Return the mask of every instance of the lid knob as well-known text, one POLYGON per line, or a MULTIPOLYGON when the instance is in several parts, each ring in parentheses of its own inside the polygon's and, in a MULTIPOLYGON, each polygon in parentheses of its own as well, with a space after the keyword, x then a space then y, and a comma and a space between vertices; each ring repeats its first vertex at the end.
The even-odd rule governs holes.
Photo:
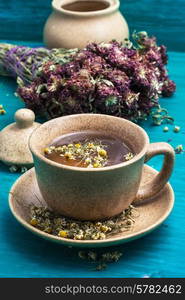
POLYGON ((14 118, 18 127, 21 128, 26 128, 32 126, 35 120, 35 115, 33 111, 29 109, 28 109, 24 108, 26 109, 21 109, 17 110, 14 116, 14 118))

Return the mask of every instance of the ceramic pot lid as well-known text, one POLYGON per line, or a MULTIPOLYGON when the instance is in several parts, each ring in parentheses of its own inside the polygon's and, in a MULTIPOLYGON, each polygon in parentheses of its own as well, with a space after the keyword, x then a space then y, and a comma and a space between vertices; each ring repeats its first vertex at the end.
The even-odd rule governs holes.
POLYGON ((30 136, 33 131, 36 127, 40 126, 40 123, 35 122, 35 115, 32 110, 26 109, 20 109, 15 112, 14 118, 16 122, 9 125, 3 129, 0 133, 0 161, 2 161, 6 164, 10 166, 30 167, 33 166, 33 161, 31 153, 29 149, 28 142, 30 136))

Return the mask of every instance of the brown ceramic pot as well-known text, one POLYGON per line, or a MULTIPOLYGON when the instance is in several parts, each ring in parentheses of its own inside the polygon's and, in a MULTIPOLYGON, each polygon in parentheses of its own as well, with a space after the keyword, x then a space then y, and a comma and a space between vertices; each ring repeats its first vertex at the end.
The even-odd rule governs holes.
POLYGON ((108 42, 115 38, 118 41, 124 41, 125 38, 128 38, 128 27, 126 21, 119 11, 119 0, 87 0, 89 1, 81 0, 53 0, 52 3, 53 12, 48 19, 45 25, 44 32, 44 41, 48 48, 83 48, 90 42, 108 42))
POLYGON ((54 210, 66 216, 84 220, 94 220, 107 218, 118 214, 130 205, 134 200, 139 201, 156 195, 164 186, 168 180, 173 169, 174 157, 174 152, 172 147, 166 143, 157 143, 149 144, 149 139, 146 133, 142 128, 131 122, 124 119, 106 115, 92 114, 81 114, 62 117, 54 119, 43 124, 34 131, 30 139, 30 148, 33 156, 38 184, 43 197, 50 207, 54 210), (43 149, 50 144, 56 138, 64 134, 85 130, 93 130, 102 132, 118 138, 124 141, 136 154, 132 160, 115 165, 96 169, 90 169, 77 167, 65 166, 52 161, 43 156, 43 149), (144 163, 152 157, 159 154, 164 154, 164 163, 161 172, 149 183, 140 187, 141 176, 144 163))

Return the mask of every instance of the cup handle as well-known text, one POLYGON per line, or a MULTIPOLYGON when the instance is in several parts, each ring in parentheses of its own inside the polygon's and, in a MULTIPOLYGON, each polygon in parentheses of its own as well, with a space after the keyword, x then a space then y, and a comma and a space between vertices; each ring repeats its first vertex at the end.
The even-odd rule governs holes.
POLYGON ((164 159, 163 166, 160 172, 155 176, 153 180, 146 184, 140 187, 134 203, 138 204, 143 201, 142 200, 153 197, 154 196, 158 193, 160 192, 167 182, 172 172, 174 164, 175 158, 175 154, 173 148, 167 143, 163 142, 160 142, 156 143, 152 143, 150 144, 145 156, 145 162, 146 162, 156 155, 164 154, 164 159))

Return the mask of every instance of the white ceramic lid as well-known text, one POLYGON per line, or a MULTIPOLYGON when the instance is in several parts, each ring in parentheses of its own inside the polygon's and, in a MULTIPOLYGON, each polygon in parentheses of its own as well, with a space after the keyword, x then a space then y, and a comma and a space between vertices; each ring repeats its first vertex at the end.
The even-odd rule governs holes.
POLYGON ((6 164, 10 166, 30 167, 33 166, 33 160, 28 144, 29 138, 31 134, 36 127, 40 126, 40 123, 35 122, 35 115, 32 110, 26 109, 20 109, 16 111, 14 116, 15 122, 9 125, 3 129, 0 133, 0 161, 2 161, 6 164))

